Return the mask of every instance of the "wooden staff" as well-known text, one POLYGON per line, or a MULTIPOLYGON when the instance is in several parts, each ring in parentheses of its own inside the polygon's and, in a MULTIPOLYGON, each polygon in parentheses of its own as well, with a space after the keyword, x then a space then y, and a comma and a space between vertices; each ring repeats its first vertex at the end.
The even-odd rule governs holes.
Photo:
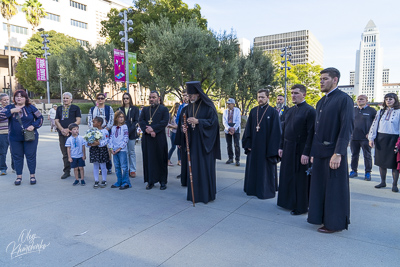
POLYGON ((188 127, 186 119, 186 115, 184 112, 183 116, 184 122, 184 126, 186 129, 185 135, 186 141, 187 154, 189 170, 190 178, 191 189, 193 205, 195 208, 195 201, 193 187, 193 180, 191 164, 190 152, 189 145, 188 132, 187 134, 188 127))

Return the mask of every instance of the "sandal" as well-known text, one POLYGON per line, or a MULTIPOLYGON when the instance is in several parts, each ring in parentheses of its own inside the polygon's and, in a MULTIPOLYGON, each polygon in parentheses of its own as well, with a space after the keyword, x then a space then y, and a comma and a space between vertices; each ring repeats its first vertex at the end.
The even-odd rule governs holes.
POLYGON ((14 183, 16 186, 21 184, 22 178, 17 178, 14 183))
POLYGON ((34 177, 30 177, 30 184, 32 185, 36 184, 36 178, 34 177))

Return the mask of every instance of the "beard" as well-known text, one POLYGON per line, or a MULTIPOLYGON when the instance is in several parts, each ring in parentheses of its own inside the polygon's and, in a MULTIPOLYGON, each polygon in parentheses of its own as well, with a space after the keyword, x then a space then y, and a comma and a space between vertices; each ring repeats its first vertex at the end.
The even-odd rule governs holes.
POLYGON ((275 106, 280 109, 283 107, 283 103, 280 103, 275 106))
POLYGON ((194 98, 196 99, 190 100, 191 103, 195 103, 198 99, 198 97, 194 98))

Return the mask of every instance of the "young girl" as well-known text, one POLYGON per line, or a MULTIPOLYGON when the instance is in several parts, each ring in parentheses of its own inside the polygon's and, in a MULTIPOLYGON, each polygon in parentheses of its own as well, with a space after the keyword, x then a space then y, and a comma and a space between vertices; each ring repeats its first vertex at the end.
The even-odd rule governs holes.
POLYGON ((127 125, 125 123, 125 116, 122 111, 118 110, 114 116, 114 125, 111 130, 110 145, 110 149, 113 155, 115 170, 117 178, 117 182, 110 187, 115 188, 119 187, 120 191, 132 187, 128 176, 129 172, 128 168, 127 149, 127 145, 129 138, 129 134, 127 125))
POLYGON ((109 140, 109 132, 102 127, 103 121, 102 117, 95 117, 93 120, 93 126, 101 131, 103 135, 101 139, 91 144, 88 144, 90 147, 89 151, 90 155, 90 163, 93 163, 93 171, 95 182, 94 187, 96 190, 99 186, 103 188, 107 185, 106 179, 107 175, 107 171, 106 164, 110 159, 107 147, 109 140), (99 165, 102 172, 102 180, 101 184, 99 184, 99 165))

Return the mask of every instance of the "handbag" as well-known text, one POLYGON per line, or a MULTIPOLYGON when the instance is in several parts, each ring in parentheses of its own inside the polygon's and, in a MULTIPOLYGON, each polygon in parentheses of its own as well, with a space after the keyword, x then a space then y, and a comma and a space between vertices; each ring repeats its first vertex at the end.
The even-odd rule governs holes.
POLYGON ((18 113, 17 113, 16 117, 21 126, 21 127, 23 131, 24 139, 24 141, 31 142, 29 141, 34 141, 36 137, 35 136, 35 132, 33 131, 29 131, 24 128, 20 117, 18 113))

